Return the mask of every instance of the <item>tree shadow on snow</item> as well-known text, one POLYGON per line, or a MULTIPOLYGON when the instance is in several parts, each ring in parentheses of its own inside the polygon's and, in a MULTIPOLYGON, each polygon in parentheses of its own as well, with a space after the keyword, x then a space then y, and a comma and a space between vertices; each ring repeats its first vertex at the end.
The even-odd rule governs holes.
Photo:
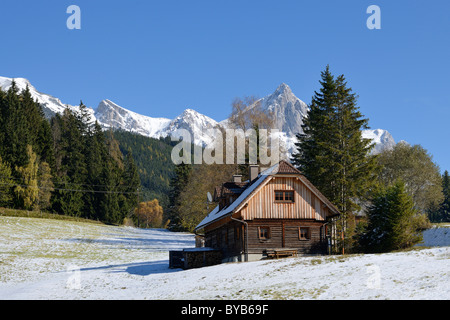
POLYGON ((125 272, 129 274, 144 276, 147 276, 151 274, 170 273, 181 271, 184 269, 173 269, 169 268, 169 264, 168 260, 156 260, 158 261, 153 261, 133 263, 112 265, 96 267, 81 268, 80 271, 106 270, 110 269, 109 272, 112 273, 123 273, 125 272))
POLYGON ((64 239, 63 241, 78 243, 86 243, 90 244, 106 246, 110 249, 126 249, 132 247, 133 249, 137 249, 149 251, 160 251, 179 250, 180 248, 193 247, 195 246, 195 240, 191 239, 163 239, 159 238, 153 239, 140 238, 122 237, 115 237, 117 238, 101 239, 82 238, 78 238, 64 239))

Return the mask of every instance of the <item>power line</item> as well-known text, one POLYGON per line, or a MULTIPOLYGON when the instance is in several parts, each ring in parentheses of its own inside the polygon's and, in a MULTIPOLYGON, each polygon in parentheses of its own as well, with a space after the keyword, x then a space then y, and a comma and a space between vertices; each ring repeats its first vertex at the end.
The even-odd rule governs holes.
MULTIPOLYGON (((61 191, 82 192, 96 193, 111 194, 139 194, 138 190, 134 192, 124 191, 115 191, 97 190, 77 189, 56 188, 50 187, 46 187, 36 186, 33 188, 41 189, 39 190, 56 191, 61 191)), ((0 183, 0 185, 4 185, 14 187, 21 187, 25 188, 28 187, 33 187, 29 185, 14 184, 8 183, 0 183)))
MULTIPOLYGON (((111 185, 90 184, 77 183, 69 182, 58 182, 52 181, 53 184, 64 185, 70 185, 83 186, 102 187, 110 187, 111 185)), ((5 179, 18 181, 22 181, 25 179, 21 178, 18 178, 6 176, 0 176, 0 179, 5 179)), ((41 182, 47 180, 42 180, 36 179, 36 181, 41 182)))

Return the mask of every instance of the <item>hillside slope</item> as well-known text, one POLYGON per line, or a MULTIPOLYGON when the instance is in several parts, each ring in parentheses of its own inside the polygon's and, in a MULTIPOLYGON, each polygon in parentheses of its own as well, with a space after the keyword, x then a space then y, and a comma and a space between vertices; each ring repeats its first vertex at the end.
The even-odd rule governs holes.
POLYGON ((194 246, 194 234, 174 233, 159 229, 140 229, 41 219, 0 217, 0 299, 450 299, 450 288, 448 280, 450 273, 450 246, 385 254, 303 257, 242 263, 225 264, 190 270, 168 269, 168 251, 194 246))

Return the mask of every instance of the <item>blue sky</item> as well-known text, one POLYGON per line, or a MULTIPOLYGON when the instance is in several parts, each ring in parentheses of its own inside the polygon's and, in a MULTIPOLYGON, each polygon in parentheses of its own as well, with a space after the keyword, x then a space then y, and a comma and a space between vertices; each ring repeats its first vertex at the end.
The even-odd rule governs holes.
POLYGON ((449 120, 450 116, 449 76, 450 72, 450 1, 381 1, 377 0, 315 1, 214 0, 168 1, 90 1, 66 0, 28 1, 2 1, 0 13, 1 40, 0 45, 0 76, 28 78, 38 90, 53 95, 70 104, 84 103, 95 108, 102 99, 109 99, 126 108, 148 116, 173 118, 187 108, 192 108, 219 121, 229 116, 232 98, 253 95, 262 97, 273 92, 280 83, 287 83, 296 96, 308 103, 319 86, 320 73, 329 63, 333 74, 345 74, 349 85, 359 96, 358 102, 362 113, 369 118, 371 127, 387 129, 397 141, 405 140, 412 144, 420 144, 430 152, 443 171, 450 168, 449 120), (66 8, 73 3, 81 8, 81 30, 68 30, 66 8), (373 3, 381 8, 381 30, 368 30, 366 8, 373 3))

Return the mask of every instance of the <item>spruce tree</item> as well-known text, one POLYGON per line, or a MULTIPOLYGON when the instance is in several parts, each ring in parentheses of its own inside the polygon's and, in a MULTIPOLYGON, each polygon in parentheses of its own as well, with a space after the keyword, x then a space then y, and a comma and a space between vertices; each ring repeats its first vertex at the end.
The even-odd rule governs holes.
POLYGON ((138 193, 140 190, 141 185, 138 170, 133 158, 133 155, 131 149, 129 149, 126 155, 125 159, 123 177, 123 182, 124 200, 123 204, 124 210, 127 214, 127 215, 131 215, 138 204, 138 193))
POLYGON ((444 199, 440 207, 439 214, 440 218, 439 220, 443 222, 450 222, 450 180, 449 173, 446 169, 442 177, 442 185, 443 189, 444 199))
POLYGON ((333 160, 331 156, 332 140, 334 127, 332 122, 334 112, 333 107, 336 103, 335 101, 336 83, 327 66, 326 70, 321 73, 322 80, 320 81, 321 87, 319 92, 316 92, 312 99, 307 116, 303 120, 304 122, 302 126, 303 133, 297 134, 297 143, 295 143, 298 152, 293 154, 292 163, 298 167, 304 175, 318 187, 321 191, 329 197, 334 193, 333 189, 334 185, 327 182, 333 174, 333 168, 325 164, 333 160))
POLYGON ((98 122, 95 123, 90 134, 87 138, 86 151, 86 162, 87 170, 86 189, 91 191, 86 193, 85 202, 85 215, 91 219, 98 220, 103 220, 106 215, 106 210, 101 206, 101 202, 104 195, 101 193, 106 187, 106 182, 104 178, 104 172, 106 163, 108 160, 108 151, 106 145, 106 140, 104 135, 98 122))
POLYGON ((192 165, 183 163, 182 163, 175 166, 175 176, 171 180, 170 184, 171 190, 169 194, 169 206, 166 219, 170 220, 169 225, 169 229, 176 231, 178 230, 182 230, 180 219, 180 214, 179 209, 180 197, 179 199, 181 193, 187 185, 190 177, 192 173, 192 165))
POLYGON ((122 191, 122 179, 124 167, 123 160, 123 156, 120 151, 118 142, 114 137, 114 133, 110 130, 106 136, 107 155, 106 160, 104 163, 102 178, 105 186, 101 202, 102 209, 105 213, 105 221, 111 223, 122 223, 127 214, 126 210, 120 204, 124 202, 122 191))
MULTIPOLYGON (((293 156, 292 161, 313 184, 333 203, 338 207, 341 212, 340 232, 348 231, 354 212, 359 209, 358 201, 365 199, 371 186, 375 183, 377 166, 374 157, 369 156, 373 147, 370 140, 362 138, 362 130, 368 128, 368 119, 364 118, 357 105, 357 97, 347 85, 345 78, 342 74, 335 78, 328 67, 321 73, 320 90, 314 94, 307 116, 302 127, 303 133, 297 135, 297 152, 293 156)), ((350 235, 345 238, 346 241, 351 239, 350 235)))
POLYGON ((29 132, 26 117, 27 113, 22 106, 21 100, 18 93, 18 88, 13 80, 11 86, 8 90, 5 99, 6 108, 5 112, 6 116, 4 120, 4 138, 3 142, 4 150, 4 160, 10 164, 12 168, 25 166, 28 160, 27 155, 27 145, 29 145, 29 132))
POLYGON ((368 225, 365 232, 360 237, 360 244, 364 251, 369 252, 386 252, 410 247, 417 243, 422 239, 420 227, 420 217, 416 216, 416 211, 412 197, 407 192, 404 183, 399 180, 392 186, 386 189, 383 189, 375 194, 367 214, 368 220, 368 225))
POLYGON ((58 145, 55 156, 56 160, 56 180, 58 189, 55 191, 54 210, 61 213, 73 216, 83 216, 84 202, 84 198, 85 194, 83 190, 87 176, 87 171, 85 157, 85 152, 86 140, 84 134, 81 130, 82 126, 77 118, 69 109, 65 109, 63 115, 54 121, 52 131, 58 145))
POLYGON ((0 157, 3 155, 4 151, 4 136, 5 134, 3 129, 5 124, 4 125, 4 120, 6 116, 6 108, 7 110, 6 103, 6 95, 3 91, 1 87, 0 88, 0 129, 1 127, 0 131, 0 157))
POLYGON ((44 117, 42 110, 39 104, 35 102, 30 93, 28 84, 25 89, 21 92, 19 96, 21 105, 20 108, 24 113, 25 126, 28 132, 28 139, 25 143, 32 145, 35 151, 35 152, 39 153, 36 147, 36 141, 41 125, 42 121, 44 117))

